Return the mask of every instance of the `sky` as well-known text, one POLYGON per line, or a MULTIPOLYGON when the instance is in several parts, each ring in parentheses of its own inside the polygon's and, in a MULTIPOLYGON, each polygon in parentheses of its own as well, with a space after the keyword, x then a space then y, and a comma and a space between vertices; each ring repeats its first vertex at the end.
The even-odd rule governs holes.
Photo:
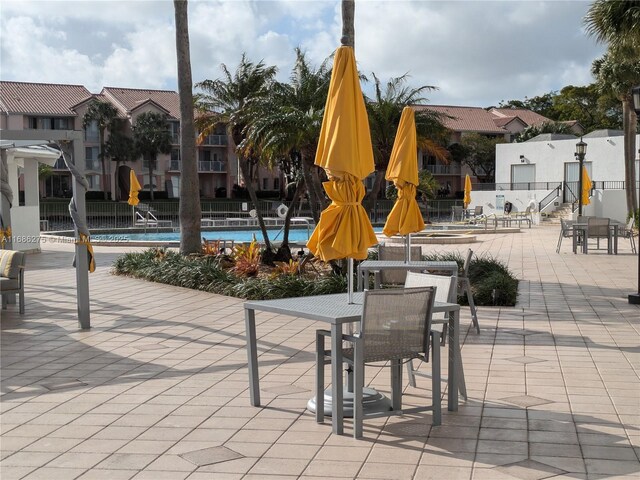
MULTIPOLYGON (((593 82, 590 72, 591 63, 606 50, 585 34, 583 18, 591 2, 576 0, 559 1, 395 0, 380 1, 356 0, 355 21, 355 47, 359 70, 370 77, 372 72, 385 83, 391 78, 408 74, 410 87, 433 86, 438 88, 425 94, 429 104, 439 105, 494 106, 503 101, 541 95, 568 85, 586 85, 593 82)), ((80 84, 97 94, 104 86, 177 90, 173 0, 90 1, 24 0, 3 0, 0 6, 0 80, 11 81, 80 84)), ((221 63, 233 71, 245 51, 250 60, 278 66, 278 79, 287 81, 293 65, 295 47, 301 47, 313 64, 319 65, 339 46, 341 31, 341 9, 339 0, 189 0, 189 13, 192 71, 194 82, 221 77, 221 63)), ((372 93, 370 82, 362 85, 366 95, 372 93)))

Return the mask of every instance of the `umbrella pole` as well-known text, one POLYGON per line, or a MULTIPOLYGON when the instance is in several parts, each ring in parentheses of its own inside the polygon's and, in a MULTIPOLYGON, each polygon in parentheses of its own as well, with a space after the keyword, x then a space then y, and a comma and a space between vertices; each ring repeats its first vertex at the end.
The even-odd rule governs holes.
POLYGON ((410 233, 408 233, 405 238, 405 263, 410 263, 411 261, 411 238, 410 233))
POLYGON ((352 258, 348 258, 348 279, 347 277, 348 283, 348 304, 353 304, 353 260, 352 258))

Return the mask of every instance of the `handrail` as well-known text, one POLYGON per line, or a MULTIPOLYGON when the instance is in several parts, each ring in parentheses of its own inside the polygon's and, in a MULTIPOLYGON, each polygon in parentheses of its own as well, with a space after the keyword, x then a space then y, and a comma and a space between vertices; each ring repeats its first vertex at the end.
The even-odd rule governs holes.
POLYGON ((539 202, 538 207, 538 211, 541 212, 554 200, 559 197, 562 187, 562 183, 560 183, 547 195, 539 202))

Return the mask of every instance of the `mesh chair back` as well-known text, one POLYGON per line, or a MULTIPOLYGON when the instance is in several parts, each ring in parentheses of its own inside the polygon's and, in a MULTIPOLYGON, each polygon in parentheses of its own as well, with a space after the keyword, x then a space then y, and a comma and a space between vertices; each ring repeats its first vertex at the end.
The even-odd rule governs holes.
POLYGON ((561 226, 561 233, 563 237, 568 238, 572 236, 572 227, 569 222, 564 219, 560 218, 561 226))
POLYGON ((591 238, 608 238, 610 232, 609 228, 610 222, 610 218, 588 217, 588 224, 587 228, 588 232, 588 236, 591 238))
POLYGON ((363 342, 364 362, 371 362, 395 359, 417 358, 422 355, 427 359, 429 355, 429 334, 431 326, 431 318, 436 289, 435 287, 420 287, 422 288, 375 290, 365 292, 360 334, 363 342))
MULTIPOLYGON (((405 246, 390 246, 382 244, 379 247, 379 260, 396 261, 403 261, 405 258, 405 246)), ((382 284, 403 284, 405 280, 406 272, 404 271, 382 270, 380 279, 382 284)), ((416 261, 420 261, 422 251, 420 245, 411 246, 410 259, 416 261)))
MULTIPOLYGON (((405 283, 405 288, 415 288, 419 287, 432 286, 436 287, 435 301, 450 303, 457 303, 457 290, 458 282, 456 277, 452 276, 437 275, 412 272, 408 272, 405 283)), ((448 314, 443 312, 439 314, 434 314, 432 318, 442 319, 446 319, 448 314)))
POLYGON ((483 214, 483 206, 476 206, 474 210, 474 216, 479 216, 483 214))

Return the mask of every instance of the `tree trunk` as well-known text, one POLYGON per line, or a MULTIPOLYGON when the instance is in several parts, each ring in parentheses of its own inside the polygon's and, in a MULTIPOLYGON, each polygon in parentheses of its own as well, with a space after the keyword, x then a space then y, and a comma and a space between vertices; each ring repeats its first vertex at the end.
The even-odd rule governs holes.
POLYGON ((304 192, 305 188, 305 183, 304 179, 300 179, 297 183, 296 189, 291 203, 289 208, 286 213, 284 227, 283 231, 283 235, 282 246, 287 245, 288 247, 289 240, 290 224, 295 208, 304 192))
POLYGON ((103 192, 103 196, 104 200, 108 200, 107 189, 108 178, 106 171, 106 161, 104 153, 105 145, 105 130, 101 128, 99 135, 100 150, 99 155, 101 166, 102 173, 101 178, 101 184, 103 192))
POLYGON ((638 198, 637 197, 635 163, 636 147, 635 143, 636 129, 636 116, 633 107, 633 102, 632 97, 628 96, 622 100, 623 114, 624 148, 625 170, 625 184, 627 207, 628 212, 634 212, 636 208, 638 198))
POLYGON ((193 85, 190 58, 190 47, 188 27, 188 0, 174 0, 178 81, 180 104, 181 123, 180 128, 180 156, 181 160, 179 213, 180 221, 180 252, 184 255, 201 252, 201 210, 197 155, 195 137, 193 98, 193 85))
POLYGON ((120 161, 116 159, 115 178, 115 183, 114 181, 115 187, 115 191, 113 196, 113 200, 118 201, 120 200, 120 186, 119 171, 120 161))
POLYGON ((373 185, 371 189, 365 196, 362 203, 367 213, 371 213, 374 209, 376 205, 379 193, 383 184, 385 179, 386 170, 375 170, 375 176, 373 185))
POLYGON ((150 201, 154 201, 153 174, 155 159, 156 158, 149 158, 148 161, 149 181, 150 197, 150 201))
MULTIPOLYGON (((262 259, 267 263, 271 263, 273 254, 272 248, 262 214, 260 211, 256 191, 252 182, 245 180, 245 186, 255 210, 258 221, 263 237, 265 243, 266 251, 262 259)), ((249 161, 240 155, 239 160, 240 167, 244 178, 249 178, 249 161)))
POLYGON ((350 47, 355 48, 355 35, 354 20, 355 0, 342 0, 342 33, 341 44, 350 47))

